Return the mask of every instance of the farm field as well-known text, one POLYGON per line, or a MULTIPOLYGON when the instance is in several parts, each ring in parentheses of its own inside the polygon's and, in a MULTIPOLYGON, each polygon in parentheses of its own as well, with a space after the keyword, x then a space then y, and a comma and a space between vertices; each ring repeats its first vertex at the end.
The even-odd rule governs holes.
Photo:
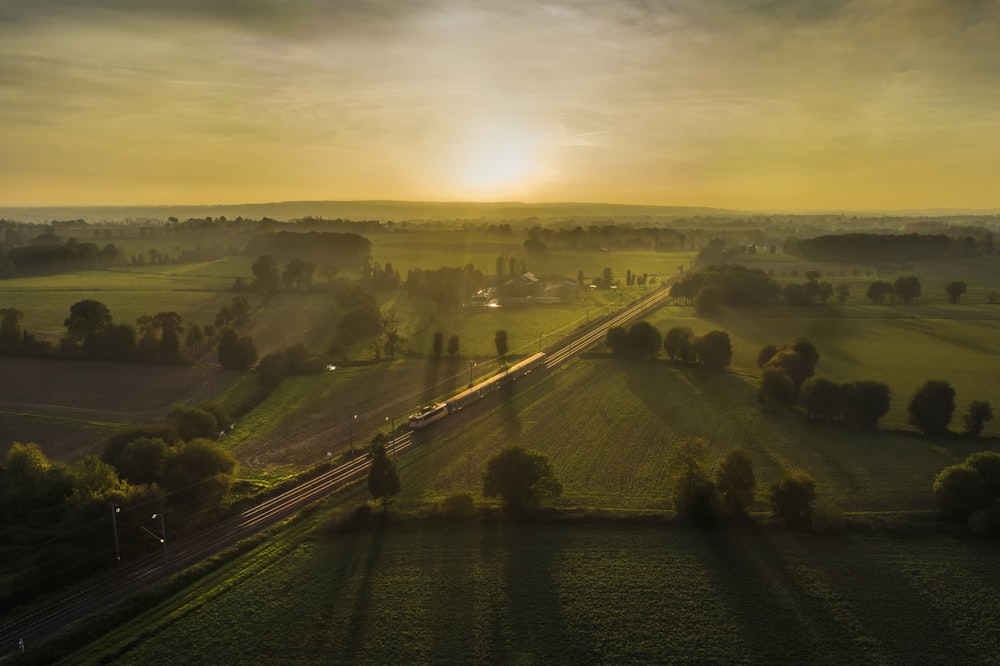
POLYGON ((631 527, 615 524, 525 526, 409 521, 356 534, 302 538, 261 546, 59 663, 371 663, 659 663, 677 661, 708 663, 994 663, 1000 648, 1000 578, 996 544, 962 540, 849 536, 829 538, 759 530, 702 533, 673 528, 631 527))
MULTIPOLYGON (((688 326, 698 335, 717 327, 729 331, 733 347, 733 368, 738 372, 760 376, 755 360, 760 348, 767 344, 779 345, 801 335, 814 343, 821 357, 815 374, 840 382, 862 379, 874 379, 888 383, 892 393, 890 412, 881 420, 881 427, 909 429, 907 407, 910 396, 928 379, 946 379, 956 389, 956 411, 951 428, 961 431, 963 411, 972 399, 988 399, 994 404, 1000 404, 1000 386, 996 379, 1000 363, 1000 308, 993 306, 921 304, 886 306, 848 304, 844 306, 729 308, 710 320, 697 317, 691 307, 673 305, 659 310, 649 320, 663 332, 674 326, 688 326)), ((988 435, 1000 437, 1000 424, 994 419, 983 432, 988 435)))
POLYGON ((147 422, 163 417, 173 403, 210 401, 236 377, 235 373, 219 368, 194 368, 175 366, 76 361, 0 358, 0 415, 0 455, 5 454, 12 441, 37 442, 52 460, 71 461, 90 453, 98 453, 104 441, 117 429, 124 425, 147 422))
MULTIPOLYGON (((611 267, 616 277, 624 279, 627 270, 640 274, 666 276, 675 272, 680 265, 686 265, 696 257, 697 252, 659 252, 629 249, 602 251, 552 250, 537 254, 527 254, 523 244, 528 235, 520 232, 506 236, 474 231, 452 230, 423 230, 418 232, 376 234, 371 236, 373 259, 382 264, 391 263, 404 279, 407 271, 414 268, 433 269, 444 266, 455 267, 471 263, 485 275, 496 275, 496 259, 501 255, 515 258, 516 274, 520 274, 523 263, 525 269, 541 276, 555 275, 574 280, 582 269, 587 279, 599 276, 605 267, 611 267)), ((508 274, 509 266, 504 265, 504 274, 508 274)))
POLYGON ((936 473, 979 449, 1000 450, 997 439, 933 441, 909 433, 885 432, 860 433, 806 422, 792 413, 765 414, 759 407, 751 377, 676 367, 667 362, 637 363, 608 359, 585 359, 536 380, 498 408, 468 419, 462 412, 460 424, 438 436, 430 429, 426 443, 400 461, 403 489, 399 499, 404 503, 434 502, 455 491, 481 492, 481 474, 489 458, 506 445, 521 445, 547 454, 564 488, 557 506, 660 511, 671 509, 668 458, 673 447, 684 437, 705 437, 717 461, 733 448, 744 447, 752 458, 758 483, 755 510, 766 510, 765 489, 794 468, 805 470, 816 479, 818 495, 850 511, 935 511, 931 486, 936 473))

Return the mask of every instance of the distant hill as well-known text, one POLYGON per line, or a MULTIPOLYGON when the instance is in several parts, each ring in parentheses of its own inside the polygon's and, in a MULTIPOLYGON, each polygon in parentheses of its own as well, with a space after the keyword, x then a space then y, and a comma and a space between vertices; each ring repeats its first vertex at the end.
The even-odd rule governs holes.
POLYGON ((0 218, 25 222, 84 219, 90 223, 151 220, 184 219, 225 216, 230 219, 240 217, 255 219, 266 217, 278 220, 291 220, 310 216, 331 219, 415 221, 422 220, 522 220, 528 218, 556 218, 579 217, 585 218, 647 216, 654 217, 724 216, 746 214, 736 211, 718 208, 590 203, 455 202, 360 201, 295 201, 287 202, 192 206, 138 206, 20 207, 0 208, 0 218))

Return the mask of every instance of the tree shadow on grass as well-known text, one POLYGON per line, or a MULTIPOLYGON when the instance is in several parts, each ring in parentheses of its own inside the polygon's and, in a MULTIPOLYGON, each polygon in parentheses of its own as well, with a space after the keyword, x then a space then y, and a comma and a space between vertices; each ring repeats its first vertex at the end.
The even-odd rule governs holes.
POLYGON ((544 532, 538 527, 504 524, 495 527, 492 544, 484 540, 484 549, 495 548, 497 557, 503 557, 502 599, 496 599, 492 611, 488 661, 492 663, 580 664, 599 662, 599 658, 589 635, 572 629, 567 622, 559 578, 563 568, 563 540, 558 533, 544 532))
MULTIPOLYGON (((372 533, 367 557, 364 561, 359 584, 355 593, 353 608, 344 633, 345 638, 341 648, 345 663, 356 663, 365 642, 366 628, 371 622, 371 613, 375 612, 371 606, 374 582, 382 555, 387 526, 384 520, 378 519, 372 533)), ((344 583, 350 578, 350 572, 345 571, 344 583)))
POLYGON ((722 532, 710 532, 705 535, 709 574, 716 588, 743 621, 741 637, 750 651, 740 661, 763 663, 839 663, 948 661, 948 653, 965 663, 969 655, 961 655, 960 642, 909 584, 890 569, 870 562, 863 552, 863 542, 846 543, 813 535, 782 535, 789 543, 776 547, 773 535, 755 528, 722 532), (941 650, 939 655, 926 651, 932 645, 941 650))
POLYGON ((440 530, 437 547, 438 559, 436 563, 434 584, 435 590, 434 606, 435 630, 431 640, 430 659, 431 663, 471 663, 475 662, 474 644, 475 616, 477 555, 471 546, 473 542, 472 533, 465 524, 454 526, 447 526, 440 530))
POLYGON ((761 531, 752 528, 730 531, 710 531, 705 534, 708 573, 720 596, 726 600, 744 624, 740 637, 746 643, 749 653, 740 656, 740 661, 757 663, 862 663, 866 657, 848 649, 852 638, 828 611, 805 593, 791 575, 782 556, 761 531), (826 647, 831 644, 838 646, 838 658, 832 658, 826 647))

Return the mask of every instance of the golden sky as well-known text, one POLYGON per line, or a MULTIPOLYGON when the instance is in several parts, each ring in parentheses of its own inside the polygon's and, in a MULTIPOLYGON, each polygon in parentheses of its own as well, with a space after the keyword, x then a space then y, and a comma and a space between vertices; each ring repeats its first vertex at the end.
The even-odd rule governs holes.
POLYGON ((714 206, 745 209, 997 208, 1000 204, 1000 0, 675 0, 671 2, 530 0, 0 0, 0 205, 196 204, 333 199, 582 201, 714 206))

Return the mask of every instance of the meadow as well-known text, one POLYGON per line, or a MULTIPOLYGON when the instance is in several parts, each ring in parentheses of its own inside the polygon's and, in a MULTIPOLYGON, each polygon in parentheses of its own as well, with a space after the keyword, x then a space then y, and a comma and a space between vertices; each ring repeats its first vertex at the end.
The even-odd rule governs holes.
POLYGON ((997 545, 957 540, 860 536, 829 538, 756 529, 716 532, 612 524, 525 526, 469 523, 456 525, 427 520, 395 523, 363 532, 330 537, 320 530, 305 538, 270 541, 212 574, 176 597, 110 632, 59 663, 184 664, 221 663, 537 663, 541 664, 698 662, 703 663, 995 663, 1000 645, 1000 572, 995 565, 997 545))

